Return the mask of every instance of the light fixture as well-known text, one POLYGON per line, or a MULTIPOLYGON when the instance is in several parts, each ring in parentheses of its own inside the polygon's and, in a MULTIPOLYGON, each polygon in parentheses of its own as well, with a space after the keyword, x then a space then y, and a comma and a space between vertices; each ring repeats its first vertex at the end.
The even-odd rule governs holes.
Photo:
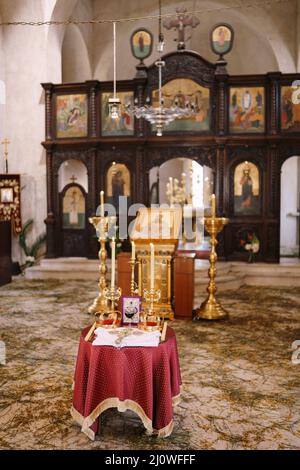
MULTIPOLYGON (((139 106, 136 99, 134 105, 128 104, 126 107, 128 113, 136 117, 137 119, 144 118, 156 127, 156 136, 162 136, 163 128, 176 119, 193 116, 195 114, 194 105, 187 102, 185 107, 179 107, 176 99, 170 107, 164 107, 164 100, 162 94, 162 68, 166 65, 161 56, 155 63, 158 69, 158 106, 155 107, 150 104, 150 98, 148 97, 144 106, 139 106)), ((159 0, 159 34, 157 50, 160 55, 162 54, 164 47, 164 37, 161 28, 161 0, 159 0)))
POLYGON ((120 116, 120 106, 121 104, 119 99, 116 94, 116 22, 113 22, 113 97, 108 99, 109 112, 111 119, 118 119, 120 116))

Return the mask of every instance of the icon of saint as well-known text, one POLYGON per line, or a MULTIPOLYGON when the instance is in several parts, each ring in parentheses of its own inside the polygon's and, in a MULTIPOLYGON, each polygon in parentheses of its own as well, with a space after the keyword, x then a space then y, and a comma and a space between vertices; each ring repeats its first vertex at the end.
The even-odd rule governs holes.
POLYGON ((70 208, 69 217, 69 221, 70 225, 78 225, 79 220, 78 215, 78 195, 76 191, 73 191, 72 194, 70 202, 70 208))
POLYGON ((253 183, 252 179, 250 175, 250 170, 249 166, 246 166, 243 171, 243 175, 240 181, 242 188, 241 207, 244 208, 248 208, 252 206, 253 202, 253 183))

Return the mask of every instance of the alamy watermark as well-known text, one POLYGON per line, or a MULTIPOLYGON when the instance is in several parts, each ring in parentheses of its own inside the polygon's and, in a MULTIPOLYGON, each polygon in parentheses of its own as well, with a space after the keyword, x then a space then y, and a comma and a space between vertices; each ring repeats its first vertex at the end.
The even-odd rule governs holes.
MULTIPOLYGON (((168 239, 173 238, 174 228, 171 220, 167 214, 168 210, 164 215, 163 209, 179 209, 182 213, 182 220, 179 231, 176 235, 179 240, 191 241, 196 239, 198 233, 203 231, 203 227, 204 207, 194 207, 190 204, 183 205, 175 204, 170 205, 166 204, 152 204, 150 209, 154 209, 153 213, 148 212, 148 219, 144 220, 142 238, 147 238, 151 239, 160 238, 168 239), (157 212, 154 211, 162 208, 161 217, 156 216, 157 212)), ((108 236, 110 238, 116 236, 116 231, 118 230, 119 239, 123 240, 127 239, 131 235, 137 214, 141 209, 147 209, 146 205, 139 203, 133 204, 128 207, 127 196, 119 196, 118 211, 114 204, 104 203, 104 209, 107 216, 118 220, 118 226, 112 224, 109 229, 108 236)), ((100 214, 100 205, 95 213, 100 214)))

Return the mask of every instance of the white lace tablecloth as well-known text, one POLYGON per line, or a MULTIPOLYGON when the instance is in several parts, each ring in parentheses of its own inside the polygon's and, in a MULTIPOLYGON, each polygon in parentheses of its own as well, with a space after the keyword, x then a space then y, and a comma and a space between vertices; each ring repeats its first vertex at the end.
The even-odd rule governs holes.
POLYGON ((124 327, 111 329, 107 329, 99 327, 95 331, 96 338, 94 340, 92 344, 94 346, 101 346, 106 345, 118 347, 131 347, 129 346, 138 347, 157 347, 159 344, 161 334, 160 331, 150 331, 150 332, 137 329, 138 328, 126 328, 124 327))

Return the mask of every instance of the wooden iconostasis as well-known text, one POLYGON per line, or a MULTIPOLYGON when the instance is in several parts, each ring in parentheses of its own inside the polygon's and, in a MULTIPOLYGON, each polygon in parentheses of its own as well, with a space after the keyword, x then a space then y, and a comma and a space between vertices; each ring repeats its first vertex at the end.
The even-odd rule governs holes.
POLYGON ((153 180, 153 174, 168 161, 183 160, 199 164, 204 175, 209 174, 208 182, 217 195, 218 215, 229 217, 230 222, 221 236, 218 249, 221 258, 231 260, 247 260, 249 255, 244 247, 254 239, 259 241, 258 261, 278 262, 280 238, 280 174, 282 165, 287 158, 300 154, 300 105, 297 99, 297 89, 292 86, 300 76, 295 74, 286 75, 276 72, 263 75, 229 76, 224 69, 210 63, 194 52, 177 51, 164 56, 163 86, 164 104, 169 107, 176 99, 183 106, 187 100, 194 103, 197 111, 196 116, 171 122, 160 138, 146 121, 134 119, 126 111, 125 105, 136 100, 142 105, 149 96, 154 106, 157 101, 157 70, 154 64, 149 67, 139 66, 133 79, 116 83, 121 103, 121 118, 115 122, 110 119, 108 111, 108 100, 112 93, 112 82, 88 81, 76 84, 44 84, 46 111, 46 135, 43 144, 47 153, 47 257, 86 256, 92 258, 97 257, 97 244, 94 229, 88 220, 99 204, 99 191, 104 189, 107 202, 116 203, 119 195, 127 197, 128 205, 139 202, 148 205, 152 202, 160 202, 158 181, 153 180))

